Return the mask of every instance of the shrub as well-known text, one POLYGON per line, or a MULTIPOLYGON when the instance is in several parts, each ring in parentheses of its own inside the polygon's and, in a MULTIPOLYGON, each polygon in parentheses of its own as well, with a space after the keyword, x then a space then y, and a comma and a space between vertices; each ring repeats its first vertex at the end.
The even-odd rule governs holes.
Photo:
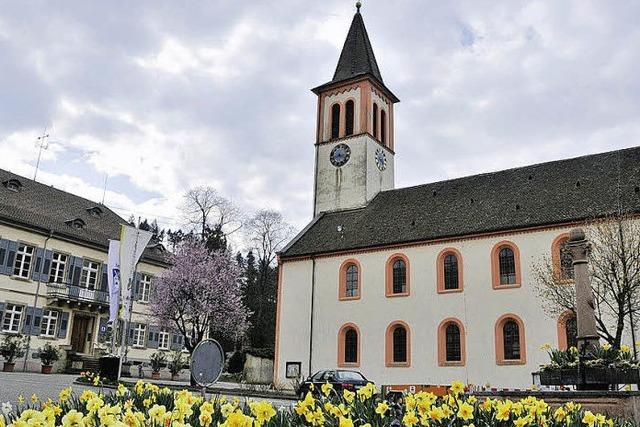
POLYGON ((24 356, 25 341, 22 335, 10 335, 6 336, 0 345, 0 353, 7 363, 14 363, 17 358, 24 356))
POLYGON ((173 351, 170 356, 169 361, 167 367, 170 372, 172 376, 178 375, 183 368, 187 360, 187 359, 181 351, 173 351))
POLYGON ((42 348, 38 349, 39 356, 42 364, 46 366, 51 366, 55 362, 59 360, 60 356, 60 350, 49 343, 46 343, 42 348))
POLYGON ((157 351, 150 356, 150 361, 152 372, 157 373, 165 366, 166 362, 166 357, 163 352, 157 351))

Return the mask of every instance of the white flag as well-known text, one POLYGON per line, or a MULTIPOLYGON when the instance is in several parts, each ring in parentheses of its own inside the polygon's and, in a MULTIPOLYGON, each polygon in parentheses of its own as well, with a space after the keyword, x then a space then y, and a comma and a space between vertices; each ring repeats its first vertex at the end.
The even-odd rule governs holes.
POLYGON ((110 313, 109 322, 113 322, 117 319, 120 300, 120 263, 119 259, 120 249, 120 241, 116 240, 109 240, 109 246, 107 266, 107 274, 110 302, 110 313))
POLYGON ((121 225, 120 242, 120 278, 123 291, 125 313, 129 313, 131 301, 131 280, 136 266, 143 252, 153 235, 153 233, 130 226, 126 225, 121 225))

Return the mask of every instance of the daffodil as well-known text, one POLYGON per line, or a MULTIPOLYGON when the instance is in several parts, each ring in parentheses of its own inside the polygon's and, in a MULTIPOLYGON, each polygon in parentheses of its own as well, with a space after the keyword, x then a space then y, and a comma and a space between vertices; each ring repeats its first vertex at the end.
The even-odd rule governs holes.
POLYGON ((416 425, 420 422, 419 418, 416 415, 414 411, 407 411, 403 417, 402 421, 404 426, 408 427, 412 427, 416 425))
POLYGON ((590 427, 593 427, 596 423, 598 421, 596 416, 590 411, 585 411, 582 421, 582 422, 590 427))
POLYGON ((351 391, 345 389, 344 391, 343 389, 343 396, 346 402, 350 404, 353 403, 354 397, 355 397, 355 393, 351 391))
POLYGON ((468 403, 465 402, 460 405, 457 413, 457 417, 466 421, 473 419, 474 407, 468 403))
POLYGON ((621 345, 620 350, 623 353, 630 353, 631 348, 627 345, 621 345))
POLYGON ((324 395, 327 396, 328 396, 333 389, 333 385, 327 382, 321 386, 321 390, 324 395))
POLYGON ((463 393, 464 391, 465 386, 463 382, 459 381, 455 381, 451 383, 450 391, 455 395, 457 395, 463 393))
POLYGON ((387 402, 386 401, 382 401, 376 406, 375 413, 379 415, 383 419, 386 413, 389 409, 389 406, 387 402))

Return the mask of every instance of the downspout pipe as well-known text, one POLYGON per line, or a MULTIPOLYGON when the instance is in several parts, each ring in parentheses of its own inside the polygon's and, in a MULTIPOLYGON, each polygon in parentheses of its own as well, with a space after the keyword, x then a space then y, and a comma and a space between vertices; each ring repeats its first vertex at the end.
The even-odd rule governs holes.
POLYGON ((43 249, 43 255, 40 267, 40 271, 38 272, 36 284, 36 290, 33 304, 32 309, 32 314, 29 322, 28 329, 27 342, 25 348, 25 353, 23 367, 23 372, 27 371, 27 364, 29 356, 30 350, 30 343, 35 320, 35 315, 38 301, 39 297, 39 293, 41 285, 41 277, 44 272, 45 257, 45 253, 47 249, 47 245, 49 240, 53 237, 53 230, 49 230, 49 234, 45 239, 43 249))
POLYGON ((311 257, 312 265, 311 288, 310 318, 310 324, 309 347, 308 374, 310 377, 313 373, 312 371, 313 349, 313 343, 314 321, 314 310, 316 278, 316 261, 315 257, 311 257))

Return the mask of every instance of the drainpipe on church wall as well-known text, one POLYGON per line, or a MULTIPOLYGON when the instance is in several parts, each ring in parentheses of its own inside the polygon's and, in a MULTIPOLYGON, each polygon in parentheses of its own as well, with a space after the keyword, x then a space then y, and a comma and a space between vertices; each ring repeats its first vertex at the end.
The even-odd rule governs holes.
POLYGON ((310 329, 309 346, 308 375, 311 376, 313 372, 312 371, 313 342, 314 311, 315 287, 316 260, 314 256, 311 258, 312 264, 311 291, 310 316, 310 329))
MULTIPOLYGON (((45 257, 45 253, 47 249, 47 245, 49 240, 53 237, 53 230, 49 230, 49 234, 44 241, 42 259, 39 272, 37 276, 36 289, 34 300, 32 308, 32 314, 29 322, 28 329, 27 342, 25 348, 25 352, 23 368, 23 372, 26 372, 27 366, 30 350, 30 343, 36 315, 36 311, 38 300, 41 283, 41 276, 44 272, 45 257)), ((33 254, 37 257, 37 249, 35 249, 33 254)))

